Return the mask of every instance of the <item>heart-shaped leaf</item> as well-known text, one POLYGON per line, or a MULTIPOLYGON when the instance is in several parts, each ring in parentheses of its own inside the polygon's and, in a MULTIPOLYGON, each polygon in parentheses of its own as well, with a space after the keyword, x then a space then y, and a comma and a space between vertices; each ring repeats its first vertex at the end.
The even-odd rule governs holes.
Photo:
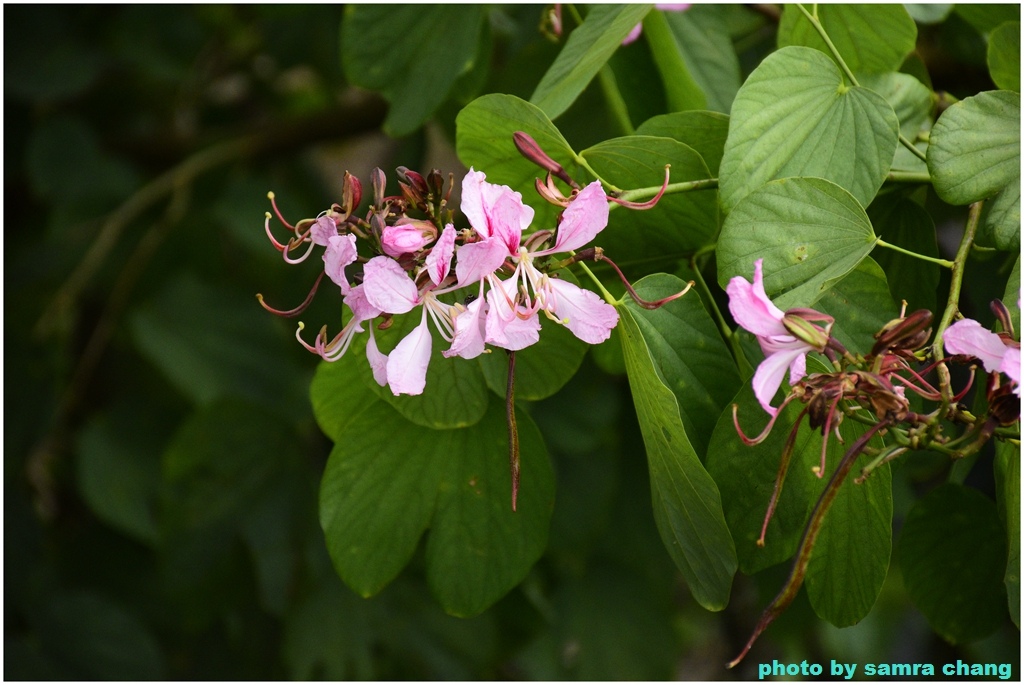
POLYGON ((729 135, 721 165, 721 199, 726 211, 732 211, 742 199, 770 180, 794 176, 824 177, 849 191, 863 206, 867 206, 880 188, 891 166, 898 141, 899 122, 890 105, 878 94, 863 88, 845 86, 839 67, 828 57, 815 49, 803 47, 786 47, 767 57, 750 76, 738 92, 731 113, 729 135))

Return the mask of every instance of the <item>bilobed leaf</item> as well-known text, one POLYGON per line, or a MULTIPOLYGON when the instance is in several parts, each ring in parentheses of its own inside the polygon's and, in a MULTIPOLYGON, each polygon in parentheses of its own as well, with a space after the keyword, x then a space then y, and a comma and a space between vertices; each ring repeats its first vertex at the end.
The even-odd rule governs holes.
POLYGON ((999 510, 1007 532, 1008 558, 1004 577, 1010 614, 1014 622, 1019 628, 1020 620, 1020 546, 1021 542, 1020 517, 1020 449, 1007 442, 996 442, 995 473, 999 510))
POLYGON ((637 135, 671 138, 687 145, 699 153, 707 166, 712 177, 717 177, 726 139, 728 135, 729 117, 718 112, 702 111, 686 111, 655 116, 641 124, 636 130, 637 135))
POLYGON ((717 487, 700 462, 685 431, 674 394, 660 379, 649 349, 630 309, 620 305, 620 329, 627 371, 648 458, 655 519, 664 544, 685 578, 693 596, 705 609, 720 610, 727 604, 733 576, 737 565, 735 548, 722 511, 722 501, 717 487))
POLYGON ((427 546, 427 572, 433 592, 447 612, 462 616, 480 613, 520 581, 544 549, 553 502, 553 476, 545 447, 532 421, 522 411, 518 417, 522 471, 517 513, 511 511, 507 432, 503 403, 492 398, 482 418, 470 428, 431 431, 407 420, 360 382, 343 382, 344 376, 330 374, 313 386, 314 400, 320 422, 331 407, 363 406, 363 410, 344 424, 334 437, 336 443, 324 473, 320 495, 320 517, 330 555, 337 571, 346 584, 364 597, 376 594, 393 579, 410 560, 428 526, 432 531, 427 546), (322 395, 345 394, 347 398, 334 404, 324 403, 322 395))
POLYGON ((642 20, 652 6, 648 4, 630 5, 598 5, 592 6, 583 23, 573 31, 559 55, 538 84, 530 100, 552 119, 565 112, 605 64, 634 26, 642 20))
POLYGON ((1006 534, 1000 522, 995 503, 976 490, 948 482, 938 487, 916 503, 907 515, 898 544, 898 550, 904 585, 912 602, 924 614, 932 628, 947 641, 956 644, 978 639, 990 634, 1005 620, 1007 603, 1003 579, 1007 564, 1006 534))
POLYGON ((880 95, 864 88, 845 86, 838 66, 822 52, 806 47, 786 47, 768 56, 749 77, 737 94, 731 113, 729 135, 721 165, 720 200, 727 211, 732 211, 743 198, 772 179, 799 176, 820 177, 836 183, 852 194, 862 206, 867 206, 880 188, 891 166, 898 140, 899 122, 891 107, 880 95))
MULTIPOLYGON (((649 351, 660 381, 675 394, 685 432, 698 455, 705 454, 714 423, 741 384, 734 362, 719 333, 696 292, 691 292, 655 310, 644 309, 627 297, 626 303, 649 351)), ((640 296, 650 302, 681 292, 688 285, 675 276, 656 274, 641 279, 633 286, 640 296)))
POLYGON ((965 99, 948 108, 939 118, 931 132, 928 153, 928 166, 936 192, 944 201, 956 205, 968 204, 994 195, 1010 184, 1019 185, 1020 169, 1020 97, 1018 93, 1006 91, 989 91, 965 99))
POLYGON ((1020 92, 1020 40, 1021 26, 1019 21, 1010 21, 999 25, 989 36, 987 59, 990 73, 995 84, 1002 89, 1020 92))
POLYGON ((478 38, 485 14, 484 5, 425 5, 349 5, 342 24, 342 65, 348 80, 365 88, 381 91, 391 104, 384 126, 389 135, 400 136, 412 132, 424 122, 445 99, 458 78, 472 68, 478 45, 478 38), (442 34, 445 40, 436 40, 442 34))
POLYGON ((1021 218, 1020 205, 1020 182, 1010 182, 995 198, 990 204, 982 226, 979 230, 978 237, 978 242, 982 244, 990 244, 998 249, 1014 252, 1019 250, 1020 242, 1020 222, 1021 218))
MULTIPOLYGON (((718 224, 718 210, 714 190, 704 190, 664 196, 653 209, 640 211, 617 208, 611 212, 608 227, 595 240, 619 266, 628 265, 631 260, 641 260, 650 271, 659 260, 667 262, 675 260, 712 241, 718 224)), ((658 187, 664 182, 664 166, 671 163, 671 183, 707 179, 711 175, 700 155, 687 145, 667 138, 634 135, 605 141, 584 150, 581 154, 601 177, 622 189, 658 187)))
POLYGON ((818 178, 789 178, 770 182, 747 196, 726 218, 717 246, 719 283, 724 289, 729 280, 737 274, 752 279, 754 260, 763 257, 764 285, 767 293, 781 309, 812 306, 832 285, 855 268, 874 246, 876 239, 867 215, 855 198, 834 183, 818 178))
POLYGON ((490 94, 479 97, 463 109, 456 118, 456 151, 463 164, 486 173, 488 182, 507 185, 523 194, 524 200, 537 210, 534 221, 535 226, 554 227, 555 209, 546 203, 534 202, 531 198, 536 198, 535 179, 544 177, 545 171, 519 153, 513 142, 513 133, 522 131, 530 135, 549 156, 563 166, 574 178, 578 177, 575 152, 545 113, 534 105, 512 95, 500 94, 490 94))
MULTIPOLYGON (((932 90, 912 75, 904 73, 889 72, 882 74, 870 74, 863 76, 860 80, 861 85, 879 94, 893 107, 900 124, 900 132, 907 140, 912 141, 921 152, 925 153, 927 146, 925 142, 917 140, 921 134, 929 132, 933 124, 934 104, 932 90)), ((894 169, 922 172, 926 171, 926 164, 903 145, 898 145, 892 166, 894 169)))
MULTIPOLYGON (((844 61, 855 74, 890 72, 897 71, 905 58, 915 49, 917 32, 914 21, 903 6, 896 4, 877 5, 873 4, 819 4, 814 6, 819 20, 844 61)), ((780 48, 795 45, 816 48, 831 58, 831 52, 820 35, 796 5, 786 5, 778 29, 778 44, 780 48)))

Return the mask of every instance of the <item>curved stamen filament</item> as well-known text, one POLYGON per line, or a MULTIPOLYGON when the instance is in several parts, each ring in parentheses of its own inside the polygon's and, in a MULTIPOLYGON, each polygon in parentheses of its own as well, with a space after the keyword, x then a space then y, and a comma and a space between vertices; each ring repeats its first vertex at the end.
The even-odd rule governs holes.
POLYGON ((657 205, 663 195, 669 184, 670 178, 670 164, 665 164, 665 175, 663 183, 657 194, 651 199, 645 202, 633 202, 613 196, 607 196, 607 199, 620 205, 635 210, 645 210, 650 209, 657 205))
POLYGON ((284 219, 276 204, 276 195, 272 192, 268 192, 268 197, 272 205, 272 207, 277 218, 284 226, 293 232, 295 232, 296 228, 284 219))
MULTIPOLYGON (((823 477, 826 463, 826 457, 829 433, 831 429, 832 420, 838 406, 841 395, 837 395, 831 404, 828 411, 822 433, 823 438, 820 459, 820 463, 817 469, 812 469, 816 474, 819 479, 823 477)), ((838 424, 836 428, 838 431, 838 424)))
POLYGON ((286 249, 285 245, 277 241, 270 229, 269 223, 272 216, 269 212, 265 214, 265 231, 272 244, 278 252, 282 252, 286 249))
POLYGON ((778 417, 786 406, 796 397, 791 393, 785 399, 776 412, 770 419, 768 423, 759 435, 753 438, 748 438, 742 430, 738 421, 738 404, 734 403, 732 407, 734 426, 737 433, 743 443, 748 446, 756 445, 764 441, 770 433, 778 417))
POLYGON ((790 460, 802 420, 808 411, 810 405, 806 405, 799 414, 787 438, 782 455, 773 491, 763 523, 760 536, 756 542, 757 547, 764 547, 767 528, 777 506, 788 470, 790 460))
POLYGON ((293 317, 299 315, 308 307, 312 300, 324 275, 323 270, 318 276, 306 298, 300 305, 293 309, 289 310, 280 310, 273 308, 266 304, 262 294, 258 293, 256 296, 260 304, 264 309, 273 314, 284 317, 293 317))
POLYGON ((282 252, 283 257, 286 262, 290 264, 297 264, 306 260, 310 255, 315 245, 312 241, 309 242, 309 246, 304 254, 298 258, 290 258, 288 255, 289 250, 301 243, 297 242, 293 245, 293 241, 289 241, 282 252))

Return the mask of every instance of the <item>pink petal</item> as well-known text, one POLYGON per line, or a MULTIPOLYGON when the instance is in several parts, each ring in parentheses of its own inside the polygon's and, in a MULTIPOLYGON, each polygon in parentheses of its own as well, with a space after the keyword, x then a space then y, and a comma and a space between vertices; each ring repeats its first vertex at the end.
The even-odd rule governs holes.
POLYGON ((355 245, 357 236, 351 234, 339 235, 335 234, 326 241, 327 247, 322 257, 325 264, 325 272, 330 279, 341 287, 343 295, 349 291, 349 284, 343 269, 357 260, 357 253, 355 245))
POLYGON ((729 298, 729 309, 737 323, 746 330, 758 336, 774 336, 789 335, 782 323, 783 312, 774 305, 765 293, 763 285, 762 260, 758 259, 755 263, 754 283, 750 283, 740 275, 731 279, 726 288, 729 298))
POLYGON ((484 352, 485 348, 484 332, 485 315, 485 300, 483 296, 483 284, 481 283, 480 296, 468 305, 466 309, 453 318, 454 335, 451 347, 443 352, 444 357, 458 356, 468 359, 475 358, 484 352))
POLYGON ((1005 353, 999 370, 1016 383, 1015 393, 1020 397, 1020 378, 1021 368, 1020 349, 1015 347, 1008 346, 1005 353))
POLYGON ((388 357, 386 365, 387 381, 394 395, 406 394, 413 395, 420 395, 425 388, 427 370, 430 358, 432 342, 430 330, 427 321, 427 312, 424 308, 421 324, 412 330, 395 348, 388 357))
POLYGON ((392 258, 378 255, 364 265, 364 279, 363 284, 366 298, 369 303, 383 312, 394 314, 406 313, 415 307, 419 300, 417 287, 406 271, 392 258))
POLYGON ((388 356, 380 352, 375 340, 372 326, 371 325, 369 338, 367 342, 366 349, 367 358, 373 374, 374 380, 382 387, 387 384, 387 370, 388 356))
POLYGON ((764 410, 774 417, 779 410, 771 407, 770 403, 782 383, 788 367, 790 371, 791 382, 797 382, 793 378, 794 371, 800 370, 800 378, 803 374, 796 359, 802 359, 802 365, 806 363, 804 356, 807 351, 800 349, 788 349, 779 351, 768 356, 758 367, 753 377, 752 386, 756 397, 764 410))
POLYGON ((568 282, 557 279, 548 279, 548 285, 554 294, 554 300, 552 304, 552 311, 579 339, 591 344, 598 344, 608 339, 611 331, 618 323, 618 314, 614 307, 610 305, 594 293, 568 282))
POLYGON ((471 225, 482 237, 487 238, 491 235, 484 202, 484 194, 488 189, 484 187, 492 185, 485 182, 486 175, 482 172, 475 171, 472 166, 462 181, 461 190, 461 209, 471 225))
POLYGON ((621 45, 625 46, 635 41, 641 35, 642 29, 642 24, 638 23, 631 30, 629 34, 622 40, 621 45))
POLYGON ((953 354, 969 355, 978 358, 986 370, 990 372, 1000 372, 1007 348, 998 335, 984 328, 976 321, 969 319, 963 319, 949 326, 943 335, 943 340, 946 350, 953 354))
POLYGON ((578 249, 591 242, 607 225, 609 217, 609 207, 607 198, 600 182, 594 181, 579 192, 564 211, 558 228, 555 246, 551 252, 563 252, 578 249))
POLYGON ((382 248, 387 255, 397 258, 406 253, 415 253, 422 249, 433 240, 433 235, 424 235, 423 228, 416 223, 408 223, 385 226, 381 238, 382 248))
POLYGON ((338 230, 335 221, 331 218, 325 215, 318 218, 310 228, 310 237, 313 243, 317 245, 328 245, 331 238, 338 236, 338 230))
POLYGON ((456 232, 452 224, 447 224, 426 259, 426 266, 428 274, 435 285, 439 285, 448 274, 455 249, 456 232))
POLYGON ((520 233, 531 225, 534 215, 534 209, 523 204, 521 194, 506 186, 487 183, 485 173, 471 169, 463 179, 461 208, 473 227, 481 237, 487 238, 499 234, 504 242, 508 245, 514 244, 513 251, 518 250, 518 244, 520 233))
POLYGON ((352 310, 354 321, 361 322, 369 320, 381 315, 382 311, 368 302, 363 283, 350 289, 343 302, 352 310))
POLYGON ((503 264, 506 258, 510 256, 506 245, 499 238, 495 237, 478 242, 462 245, 458 250, 458 259, 456 265, 457 282, 461 286, 466 286, 477 282, 491 274, 503 264))
POLYGON ((490 225, 493 236, 499 237, 507 247, 509 253, 514 254, 518 253, 522 231, 531 224, 534 214, 534 210, 528 206, 524 205, 520 194, 502 186, 508 192, 503 192, 496 200, 489 212, 490 225))
MULTIPOLYGON (((517 278, 513 277, 505 281, 492 280, 492 288, 487 294, 488 309, 485 322, 485 342, 510 350, 519 350, 536 343, 539 339, 540 324, 536 311, 524 319, 511 309, 509 302, 516 295, 517 278)), ((525 308, 520 305, 516 308, 521 313, 525 313, 525 308)))

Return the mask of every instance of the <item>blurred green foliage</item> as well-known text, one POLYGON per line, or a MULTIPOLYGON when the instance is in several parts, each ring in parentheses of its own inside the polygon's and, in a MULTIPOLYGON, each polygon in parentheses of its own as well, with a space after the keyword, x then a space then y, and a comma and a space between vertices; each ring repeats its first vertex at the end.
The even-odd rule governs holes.
MULTIPOLYGON (((1019 632, 1006 620, 987 640, 952 647, 930 632, 891 572, 871 615, 857 626, 839 631, 816 621, 803 593, 735 673, 723 670, 785 575, 780 565, 735 580, 728 609, 712 615, 693 601, 655 527, 642 440, 615 340, 583 360, 580 372, 557 394, 528 406, 551 455, 558 487, 547 546, 526 580, 483 614, 467 620, 447 616, 429 594, 427 541, 418 543, 409 566, 377 596, 365 601, 343 585, 331 564, 317 515, 318 489, 331 445, 316 426, 308 394, 317 360, 293 342, 293 326, 258 309, 256 291, 284 309, 303 300, 316 275, 316 264, 287 269, 261 234, 271 188, 289 218, 311 215, 338 199, 342 172, 424 166, 452 157, 455 114, 479 94, 494 92, 529 97, 561 48, 539 33, 540 6, 376 8, 359 13, 336 6, 14 6, 5 7, 5 243, 4 676, 10 679, 576 679, 751 678, 763 660, 934 661, 956 659, 1019 663, 1019 632), (444 31, 448 21, 457 22, 441 91, 424 95, 420 78, 441 56, 416 50, 426 31, 444 31), (345 42, 373 40, 378 71, 338 59, 345 42)), ((775 16, 738 7, 669 18, 676 42, 703 35, 710 47, 688 57, 694 78, 718 109, 727 111, 740 81, 776 46, 775 16)), ((952 15, 920 16, 918 51, 937 87, 963 97, 988 88, 984 34, 1014 16, 958 7, 952 15)), ((640 42, 618 51, 610 63, 620 78, 635 123, 664 110, 665 95, 652 79, 651 57, 640 42)), ((595 80, 558 120, 577 150, 621 134, 595 80)), ((897 465, 893 472, 895 519, 902 522, 915 498, 945 476, 947 465, 924 456, 897 465)), ((338 303, 322 295, 305 316, 309 321, 336 322, 338 303)), ((969 293, 978 312, 994 294, 981 283, 969 293)), ((983 479, 971 485, 991 493, 994 484, 983 479)))

